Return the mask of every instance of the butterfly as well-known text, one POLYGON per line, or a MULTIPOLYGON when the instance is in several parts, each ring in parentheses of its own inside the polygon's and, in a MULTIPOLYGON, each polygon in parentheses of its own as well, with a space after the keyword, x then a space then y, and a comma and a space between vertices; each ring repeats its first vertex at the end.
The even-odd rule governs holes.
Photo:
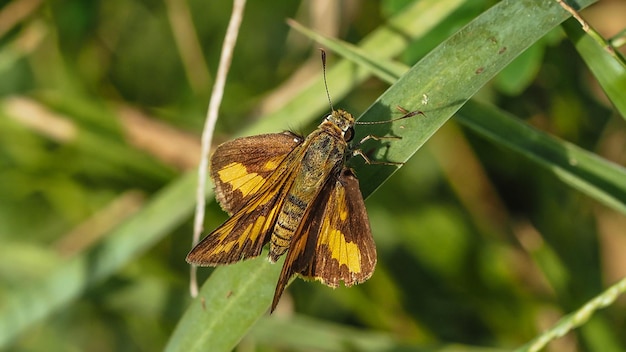
MULTIPOLYGON (((264 246, 269 243, 269 261, 276 262, 282 255, 286 256, 275 291, 271 311, 275 308, 290 279, 294 276, 315 280, 334 288, 341 282, 346 286, 362 283, 371 277, 377 261, 376 249, 359 183, 354 171, 346 166, 347 159, 358 154, 369 163, 380 163, 370 161, 366 155, 351 145, 354 134, 355 118, 345 110, 334 110, 331 104, 331 112, 315 130, 306 137, 299 136, 291 132, 266 134, 236 139, 219 145, 212 156, 210 163, 210 176, 215 186, 216 200, 231 217, 197 244, 185 259, 190 263, 202 266, 224 265, 259 256, 264 246)), ((399 119, 409 117, 422 112, 409 112, 399 119)), ((321 53, 325 72, 325 53, 321 53)))

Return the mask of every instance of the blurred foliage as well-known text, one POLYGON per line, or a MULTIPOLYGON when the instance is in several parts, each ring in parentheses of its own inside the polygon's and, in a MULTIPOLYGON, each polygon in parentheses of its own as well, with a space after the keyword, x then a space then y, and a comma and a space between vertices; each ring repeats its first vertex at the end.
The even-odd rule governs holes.
MULTIPOLYGON (((366 201, 380 258, 374 277, 356 288, 331 290, 318 284, 295 280, 275 314, 260 321, 242 341, 239 350, 425 350, 511 348, 524 344, 626 274, 624 258, 626 220, 625 215, 588 198, 521 156, 450 121, 408 162, 366 201), (480 185, 481 195, 468 192, 465 185, 480 185)), ((0 307, 2 298, 49 276, 56 268, 99 243, 168 185, 196 166, 202 126, 232 3, 213 1, 60 1, 16 0, 0 2, 0 307)), ((92 283, 86 291, 48 317, 32 325, 9 344, 13 350, 161 351, 191 300, 187 294, 188 268, 184 260, 191 241, 191 211, 165 236, 104 280, 92 283)), ((280 106, 321 70, 316 44, 289 29, 284 20, 292 17, 317 31, 356 43, 411 2, 398 0, 326 2, 248 2, 217 126, 216 142, 226 140, 280 106)), ((621 165, 626 165, 626 126, 563 31, 557 28, 522 54, 475 97, 523 119, 531 125, 621 165)), ((626 350, 626 308, 623 300, 596 314, 586 325, 549 345, 548 350, 626 350)), ((495 3, 484 0, 467 2, 419 40, 409 44, 399 59, 410 66, 441 42, 495 3)), ((608 37, 623 29, 626 11, 617 11, 621 1, 605 1, 581 12, 608 37)), ((389 86, 373 77, 333 105, 360 114, 389 86)), ((204 228, 213 230, 226 216, 215 203, 209 204, 204 228)), ((307 125, 274 127, 308 132, 318 121, 307 125)))

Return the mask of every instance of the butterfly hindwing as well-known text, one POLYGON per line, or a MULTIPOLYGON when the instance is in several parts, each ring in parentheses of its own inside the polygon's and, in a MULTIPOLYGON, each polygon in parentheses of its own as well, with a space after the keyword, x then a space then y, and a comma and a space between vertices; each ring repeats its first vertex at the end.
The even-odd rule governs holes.
POLYGON ((276 169, 290 152, 302 142, 302 138, 290 132, 267 134, 236 139, 219 145, 211 158, 210 174, 215 186, 215 195, 222 208, 231 215, 241 208, 260 191, 268 178, 276 169))
POLYGON ((344 168, 337 176, 331 177, 307 211, 307 214, 291 243, 276 289, 272 310, 274 309, 288 282, 293 275, 298 274, 304 278, 317 280, 330 287, 337 287, 341 280, 346 287, 366 281, 373 273, 376 263, 376 250, 358 180, 351 169, 344 168))
POLYGON ((302 271, 297 272, 304 277, 314 279, 332 287, 337 287, 341 280, 345 286, 350 286, 364 282, 372 276, 376 263, 376 250, 363 198, 359 188, 359 182, 352 170, 344 168, 335 184, 328 202, 317 237, 313 258, 302 271))

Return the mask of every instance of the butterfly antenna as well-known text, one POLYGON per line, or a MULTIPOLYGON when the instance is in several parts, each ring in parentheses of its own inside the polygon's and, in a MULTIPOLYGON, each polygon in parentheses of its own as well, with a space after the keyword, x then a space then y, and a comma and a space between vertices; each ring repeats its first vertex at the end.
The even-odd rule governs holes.
POLYGON ((401 120, 412 117, 417 115, 421 115, 425 116, 425 114, 421 111, 407 111, 401 108, 400 108, 404 114, 403 116, 389 120, 381 121, 365 121, 363 122, 359 121, 355 122, 355 124, 364 125, 368 125, 381 124, 393 122, 400 120, 401 120))
POLYGON ((322 65, 323 71, 323 79, 326 92, 329 104, 331 111, 335 111, 334 110, 328 88, 326 74, 326 54, 325 50, 321 49, 320 48, 321 54, 322 65))

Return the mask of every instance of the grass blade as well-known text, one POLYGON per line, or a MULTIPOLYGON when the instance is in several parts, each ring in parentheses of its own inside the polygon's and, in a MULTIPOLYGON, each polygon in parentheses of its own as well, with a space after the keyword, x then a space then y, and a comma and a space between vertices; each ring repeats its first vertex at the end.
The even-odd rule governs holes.
POLYGON ((594 312, 615 302, 618 297, 626 291, 626 279, 622 279, 599 295, 588 302, 576 311, 571 313, 564 317, 553 327, 536 338, 532 341, 516 350, 519 352, 533 352, 542 350, 549 342, 563 336, 572 330, 584 324, 590 319, 594 312))
POLYGON ((543 166, 549 170, 565 183, 594 199, 626 215, 626 169, 572 144, 552 137, 545 133, 525 124, 518 119, 494 108, 471 101, 461 109, 457 116, 458 121, 474 131, 500 145, 506 146, 543 166))

